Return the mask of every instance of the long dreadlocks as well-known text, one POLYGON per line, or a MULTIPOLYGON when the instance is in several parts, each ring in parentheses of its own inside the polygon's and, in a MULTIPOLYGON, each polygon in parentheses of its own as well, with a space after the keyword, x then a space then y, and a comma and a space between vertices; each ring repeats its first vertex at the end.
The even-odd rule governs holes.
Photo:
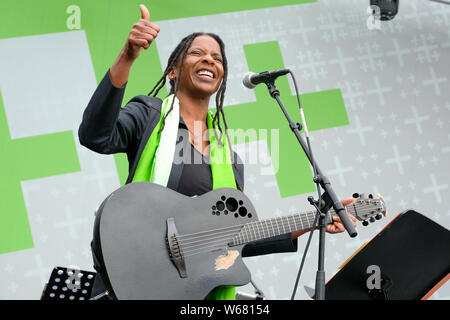
MULTIPOLYGON (((217 138, 216 131, 216 124, 220 132, 220 137, 218 137, 218 141, 222 144, 223 132, 221 122, 222 120, 225 127, 225 134, 227 139, 231 154, 233 154, 231 147, 231 143, 227 132, 228 128, 225 116, 223 109, 223 105, 227 82, 228 66, 225 51, 225 46, 221 38, 217 35, 212 33, 197 32, 189 35, 182 39, 181 41, 170 55, 167 66, 162 77, 158 81, 151 91, 147 94, 156 97, 161 89, 163 88, 166 83, 166 79, 171 70, 179 64, 179 71, 175 81, 170 78, 170 86, 171 86, 169 94, 174 94, 175 96, 178 91, 182 70, 183 63, 189 49, 194 39, 199 36, 206 35, 215 39, 220 47, 223 61, 222 62, 224 73, 221 84, 216 94, 216 111, 213 120, 213 125, 214 133, 217 138)), ((174 100, 172 100, 172 103, 168 111, 164 117, 160 131, 163 130, 167 115, 172 111, 174 100)), ((237 169, 235 161, 233 163, 237 169)))

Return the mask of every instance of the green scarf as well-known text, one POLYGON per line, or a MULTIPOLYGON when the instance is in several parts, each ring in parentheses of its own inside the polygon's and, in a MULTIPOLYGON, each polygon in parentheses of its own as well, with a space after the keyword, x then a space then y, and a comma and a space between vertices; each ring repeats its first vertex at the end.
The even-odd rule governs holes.
MULTIPOLYGON (((213 189, 224 188, 237 188, 232 166, 230 162, 232 158, 227 143, 226 137, 222 135, 222 146, 218 141, 214 133, 213 126, 213 116, 211 112, 207 112, 207 121, 210 143, 210 164, 212 175, 213 185, 213 189)), ((155 169, 157 150, 164 130, 158 134, 162 126, 162 122, 168 106, 176 96, 172 95, 163 100, 160 120, 154 129, 143 151, 138 163, 132 182, 152 182, 157 183, 160 181, 154 181, 153 174, 155 169)), ((220 286, 211 291, 205 299, 208 300, 235 300, 235 286, 220 286)), ((180 118, 167 116, 166 121, 175 121, 178 124, 180 118)), ((168 167, 162 169, 171 170, 173 160, 169 162, 164 162, 168 167)), ((174 104, 174 108, 179 108, 177 99, 174 104)), ((164 128, 170 127, 174 128, 174 126, 167 126, 167 122, 164 128)), ((178 132, 178 125, 176 126, 178 132)))

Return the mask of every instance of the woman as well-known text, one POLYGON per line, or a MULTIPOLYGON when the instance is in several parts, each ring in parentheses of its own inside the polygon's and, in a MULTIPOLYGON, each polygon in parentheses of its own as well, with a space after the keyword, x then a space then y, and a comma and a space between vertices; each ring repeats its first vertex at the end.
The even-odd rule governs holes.
MULTIPOLYGON (((164 74, 147 96, 136 96, 121 109, 122 100, 131 67, 143 49, 147 49, 159 33, 159 27, 150 22, 150 15, 146 7, 140 5, 142 17, 133 27, 125 45, 115 62, 99 85, 84 113, 79 132, 80 143, 96 152, 109 154, 126 151, 129 162, 129 175, 126 183, 138 181, 153 181, 188 196, 200 195, 213 189, 224 187, 239 188, 242 192, 244 185, 244 169, 237 156, 232 150, 227 137, 227 127, 223 106, 228 67, 223 42, 216 34, 194 33, 184 38, 171 54, 164 74), (171 86, 170 95, 162 101, 156 97, 159 91, 166 83, 168 77, 171 86), (216 93, 216 111, 213 116, 208 110, 210 97, 216 93), (226 158, 219 159, 212 157, 220 151, 226 158), (201 161, 187 161, 195 157, 201 161), (181 151, 175 148, 181 145, 181 151)), ((249 256, 279 252, 291 252, 297 250, 297 237, 307 231, 300 231, 249 244, 243 249, 242 256, 249 256)), ((233 287, 218 287, 208 295, 207 299, 234 299, 235 292, 233 287)), ((327 226, 327 232, 341 232, 345 229, 339 221, 327 226)), ((94 260, 102 257, 99 249, 93 246, 94 260)))

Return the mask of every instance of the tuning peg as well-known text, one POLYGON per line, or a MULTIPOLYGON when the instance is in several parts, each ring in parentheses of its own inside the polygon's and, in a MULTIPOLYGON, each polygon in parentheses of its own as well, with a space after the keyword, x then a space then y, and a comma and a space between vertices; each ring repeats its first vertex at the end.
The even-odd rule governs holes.
POLYGON ((368 226, 369 222, 366 220, 365 219, 362 223, 363 226, 368 226))
POLYGON ((369 221, 372 223, 375 222, 375 218, 374 217, 370 217, 369 221))
POLYGON ((380 220, 382 217, 382 216, 379 212, 375 217, 376 220, 380 220))
POLYGON ((355 193, 351 196, 356 199, 359 197, 359 194, 357 193, 355 193))

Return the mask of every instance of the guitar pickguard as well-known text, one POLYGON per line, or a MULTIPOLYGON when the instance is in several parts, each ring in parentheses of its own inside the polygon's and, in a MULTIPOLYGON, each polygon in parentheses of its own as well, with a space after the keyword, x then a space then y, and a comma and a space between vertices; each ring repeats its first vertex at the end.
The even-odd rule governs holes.
POLYGON ((230 268, 235 262, 237 258, 239 255, 239 251, 235 250, 228 250, 227 254, 218 256, 215 261, 215 269, 216 271, 221 270, 226 270, 230 268))

